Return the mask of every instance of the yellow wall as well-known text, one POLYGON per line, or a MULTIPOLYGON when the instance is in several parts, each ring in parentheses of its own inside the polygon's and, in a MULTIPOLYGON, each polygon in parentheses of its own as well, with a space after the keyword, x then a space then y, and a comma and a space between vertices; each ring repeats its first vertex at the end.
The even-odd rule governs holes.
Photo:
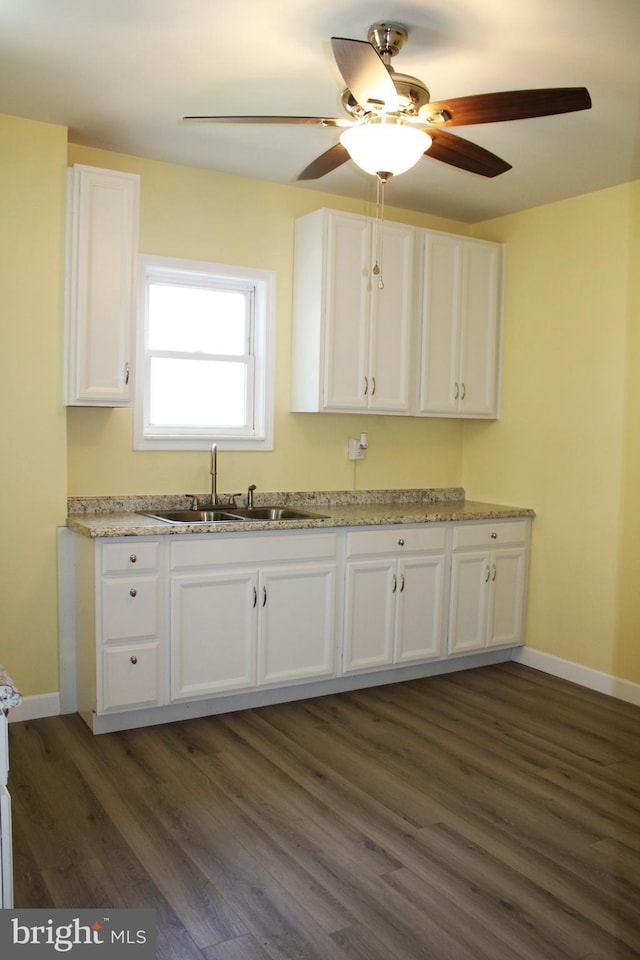
POLYGON ((504 361, 501 420, 491 423, 464 423, 463 482, 469 496, 532 505, 538 513, 534 526, 527 642, 533 648, 640 683, 638 575, 638 542, 640 531, 637 495, 639 477, 637 361, 640 357, 638 326, 638 207, 640 183, 633 183, 485 223, 474 233, 507 242, 504 361))
MULTIPOLYGON (((369 488, 459 485, 461 472, 461 423, 398 417, 294 414, 289 412, 293 237, 294 219, 322 205, 370 214, 370 204, 304 190, 70 145, 68 161, 141 173, 141 252, 276 270, 277 300, 275 443, 272 453, 228 452, 219 456, 220 490, 241 491, 254 481, 263 490, 351 489, 352 465, 346 460, 347 439, 368 430, 369 448, 365 461, 357 464, 357 488, 369 488)), ((76 496, 206 491, 210 482, 206 453, 136 452, 132 450, 132 411, 77 408, 68 411, 69 494, 76 496)), ((424 226, 468 234, 466 225, 387 207, 387 216, 424 226)))
MULTIPOLYGON (((254 481, 263 489, 349 488, 352 472, 345 456, 346 439, 368 429, 371 447, 356 476, 359 488, 463 484, 471 497, 533 506, 539 513, 534 523, 528 643, 540 650, 640 683, 638 630, 640 567, 640 440, 637 425, 640 412, 640 284, 632 269, 640 260, 640 184, 634 183, 493 221, 474 228, 389 208, 388 216, 418 224, 507 242, 507 273, 502 417, 498 422, 457 422, 377 417, 292 415, 288 411, 293 219, 319 205, 370 213, 367 203, 72 146, 68 160, 142 173, 142 251, 276 269, 278 286, 276 448, 271 454, 223 454, 220 465, 222 490, 237 490, 254 481)), ((2 331, 3 440, 0 479, 4 502, 0 657, 27 695, 57 691, 56 526, 65 520, 65 496, 206 490, 209 478, 203 454, 132 453, 130 410, 68 409, 62 407, 62 355, 66 130, 55 126, 0 116, 2 331)))
POLYGON ((619 566, 618 616, 613 668, 614 675, 640 682, 640 499, 638 495, 640 487, 640 282, 638 278, 640 259, 640 184, 636 183, 630 192, 628 220, 626 226, 626 242, 628 253, 627 293, 629 310, 628 317, 625 366, 624 429, 623 437, 624 449, 622 488, 622 518, 619 566))
POLYGON ((0 360, 0 486, 2 509, 2 549, 0 553, 0 658, 25 695, 58 690, 56 525, 63 523, 66 515, 66 424, 62 396, 62 366, 66 128, 0 116, 0 333, 1 339, 0 360))

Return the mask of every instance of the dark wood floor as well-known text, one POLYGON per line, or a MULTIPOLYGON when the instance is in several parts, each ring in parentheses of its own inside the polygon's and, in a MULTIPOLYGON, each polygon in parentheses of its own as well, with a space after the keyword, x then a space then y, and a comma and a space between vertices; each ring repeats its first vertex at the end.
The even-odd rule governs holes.
POLYGON ((442 677, 94 738, 75 715, 10 725, 11 789, 13 799, 16 907, 153 907, 158 915, 159 957, 183 960, 555 960, 636 960, 640 955, 640 709, 511 663, 442 677))

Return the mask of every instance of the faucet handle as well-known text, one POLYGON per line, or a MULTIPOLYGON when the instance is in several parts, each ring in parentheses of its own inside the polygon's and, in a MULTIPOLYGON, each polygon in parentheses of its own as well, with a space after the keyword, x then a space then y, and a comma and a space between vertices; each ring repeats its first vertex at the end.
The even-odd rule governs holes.
POLYGON ((194 511, 199 509, 199 499, 198 495, 188 493, 184 495, 191 500, 191 505, 190 503, 189 509, 194 511))
POLYGON ((218 502, 223 505, 237 507, 236 500, 237 497, 241 496, 240 491, 239 493, 219 495, 218 502))

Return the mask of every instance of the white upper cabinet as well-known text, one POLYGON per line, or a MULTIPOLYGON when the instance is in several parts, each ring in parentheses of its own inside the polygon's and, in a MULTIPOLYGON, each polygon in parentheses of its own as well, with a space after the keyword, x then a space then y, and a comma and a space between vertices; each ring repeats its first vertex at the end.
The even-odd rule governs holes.
POLYGON ((135 269, 138 252, 139 176, 80 165, 75 165, 70 172, 68 229, 66 364, 66 400, 67 405, 124 406, 131 402, 130 370, 132 366, 133 320, 135 305, 135 269))
POLYGON ((411 398, 410 379, 411 336, 414 320, 414 255, 415 233, 413 227, 391 222, 377 227, 371 218, 322 209, 301 218, 296 223, 294 277, 292 393, 291 410, 298 412, 358 412, 409 414, 411 398), (377 259, 381 270, 380 276, 372 272, 377 259))
POLYGON ((423 241, 422 274, 421 341, 418 410, 419 415, 497 418, 499 409, 499 396, 503 269, 504 247, 499 244, 430 231, 422 231, 423 241))

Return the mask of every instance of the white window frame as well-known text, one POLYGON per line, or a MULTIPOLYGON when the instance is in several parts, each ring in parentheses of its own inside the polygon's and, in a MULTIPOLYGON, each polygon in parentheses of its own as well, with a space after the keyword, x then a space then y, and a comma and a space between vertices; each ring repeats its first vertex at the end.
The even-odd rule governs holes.
POLYGON ((273 450, 275 326, 275 272, 224 264, 187 260, 143 254, 138 259, 138 304, 136 330, 136 368, 135 372, 133 450, 205 450, 215 441, 222 450, 273 450), (252 375, 253 383, 253 423, 251 429, 234 433, 228 430, 205 434, 202 429, 194 427, 193 434, 167 432, 161 435, 149 430, 149 401, 148 378, 149 373, 148 328, 148 288, 152 281, 197 284, 199 280, 206 284, 219 282, 221 287, 235 282, 251 288, 253 297, 252 375))

